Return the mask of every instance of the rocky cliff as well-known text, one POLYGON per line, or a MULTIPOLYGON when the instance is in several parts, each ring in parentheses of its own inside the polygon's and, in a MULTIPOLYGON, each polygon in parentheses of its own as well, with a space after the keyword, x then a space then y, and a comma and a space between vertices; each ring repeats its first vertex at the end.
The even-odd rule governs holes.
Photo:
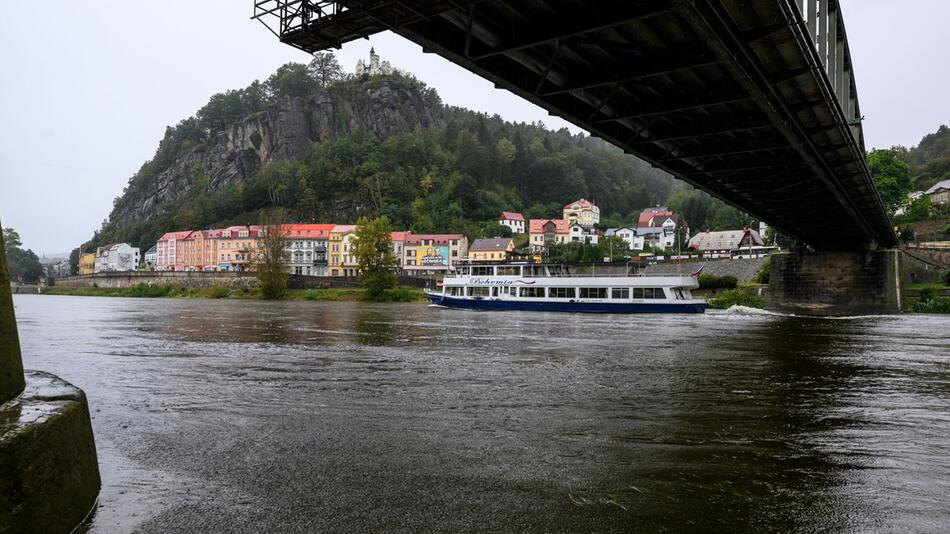
POLYGON ((209 193, 241 183, 270 161, 299 159, 314 142, 321 142, 342 133, 363 131, 381 138, 400 132, 440 125, 443 121, 442 108, 437 99, 419 84, 401 77, 365 78, 335 85, 306 97, 284 99, 262 111, 231 124, 209 141, 185 150, 166 167, 148 179, 140 180, 133 179, 123 195, 117 199, 108 224, 118 227, 145 220, 172 209, 182 200, 189 197, 195 187, 203 188, 209 193), (196 172, 205 175, 207 180, 194 180, 196 172))

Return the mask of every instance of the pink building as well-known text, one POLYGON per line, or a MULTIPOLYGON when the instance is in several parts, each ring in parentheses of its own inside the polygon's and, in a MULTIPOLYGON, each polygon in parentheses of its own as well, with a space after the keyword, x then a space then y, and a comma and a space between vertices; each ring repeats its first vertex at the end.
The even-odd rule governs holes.
POLYGON ((156 258, 155 269, 159 271, 172 271, 176 270, 176 265, 179 261, 178 253, 179 241, 185 239, 193 233, 190 229, 186 231, 170 232, 163 235, 156 244, 156 258))

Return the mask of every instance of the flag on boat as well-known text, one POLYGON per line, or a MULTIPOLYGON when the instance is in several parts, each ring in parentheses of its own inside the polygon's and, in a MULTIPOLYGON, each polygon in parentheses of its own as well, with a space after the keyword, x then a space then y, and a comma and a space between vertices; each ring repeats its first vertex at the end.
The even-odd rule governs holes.
POLYGON ((690 275, 693 278, 698 278, 704 269, 705 265, 705 263, 699 267, 699 269, 694 272, 690 275))
POLYGON ((438 287, 442 287, 444 285, 443 282, 444 281, 436 281, 436 286, 438 287))

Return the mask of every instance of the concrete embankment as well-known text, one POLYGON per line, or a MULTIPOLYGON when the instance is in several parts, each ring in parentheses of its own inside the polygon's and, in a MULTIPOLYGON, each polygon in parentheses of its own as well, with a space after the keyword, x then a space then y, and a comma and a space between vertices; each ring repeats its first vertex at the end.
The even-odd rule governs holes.
POLYGON ((739 283, 752 281, 768 259, 769 258, 739 258, 697 259, 685 260, 681 262, 671 261, 648 266, 645 271, 646 274, 671 274, 690 275, 703 266, 703 272, 718 276, 735 276, 739 283))
MULTIPOLYGON (((129 288, 140 284, 153 285, 171 285, 183 287, 203 287, 222 286, 230 289, 253 288, 258 287, 258 280, 253 273, 223 272, 181 272, 159 271, 129 271, 131 272, 103 273, 57 278, 53 284, 58 287, 113 288, 129 288)), ((289 275, 288 286, 292 289, 321 289, 359 287, 358 279, 350 277, 326 277, 289 275)), ((415 287, 424 287, 427 282, 425 278, 399 276, 399 285, 415 287)))

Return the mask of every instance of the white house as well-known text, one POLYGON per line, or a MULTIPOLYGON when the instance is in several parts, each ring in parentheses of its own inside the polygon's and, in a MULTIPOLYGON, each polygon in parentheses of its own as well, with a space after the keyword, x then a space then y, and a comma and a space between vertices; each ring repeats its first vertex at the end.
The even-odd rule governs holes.
POLYGON ((498 220, 499 224, 510 228, 513 233, 518 233, 522 234, 525 233, 525 217, 520 213, 503 211, 498 220))
POLYGON ((570 242, 586 242, 597 245, 599 236, 594 228, 587 228, 577 223, 572 223, 569 227, 570 242))
POLYGON ((610 236, 615 236, 621 238, 627 243, 630 250, 638 251, 642 251, 644 247, 644 237, 637 235, 636 229, 628 227, 624 227, 620 228, 610 228, 605 231, 605 237, 610 236))
POLYGON ((94 273, 109 272, 132 271, 137 269, 140 258, 140 250, 126 243, 120 243, 118 244, 112 244, 97 248, 94 266, 94 273))
POLYGON ((653 248, 665 249, 674 247, 675 241, 675 221, 672 229, 663 226, 651 227, 638 227, 636 230, 637 235, 643 238, 645 244, 649 244, 653 248))
POLYGON ((143 260, 146 266, 150 270, 155 270, 158 256, 157 249, 157 245, 154 245, 146 251, 143 256, 143 260))

